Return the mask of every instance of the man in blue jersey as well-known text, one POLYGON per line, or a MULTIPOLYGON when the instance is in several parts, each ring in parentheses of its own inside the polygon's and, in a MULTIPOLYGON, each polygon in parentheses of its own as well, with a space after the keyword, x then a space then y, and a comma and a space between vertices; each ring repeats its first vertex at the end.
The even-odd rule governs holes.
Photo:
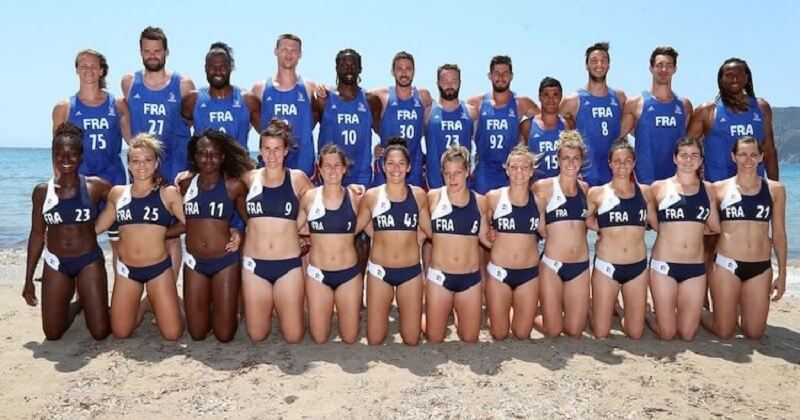
POLYGON ((693 109, 690 100, 674 93, 671 86, 673 76, 677 70, 678 51, 669 46, 661 46, 654 49, 650 57, 650 72, 652 76, 652 85, 650 90, 628 100, 624 107, 620 137, 633 132, 635 139, 635 148, 637 159, 635 170, 638 183, 651 184, 655 181, 665 179, 674 175, 676 167, 673 161, 673 151, 678 140, 685 136, 690 117, 693 109))
MULTIPOLYGON (((132 74, 127 74, 122 78, 121 87, 130 111, 131 121, 131 130, 133 135, 145 132, 155 135, 164 145, 164 153, 160 162, 160 172, 168 182, 172 181, 177 173, 188 168, 187 149, 190 129, 181 116, 181 100, 195 87, 191 79, 176 72, 166 69, 166 59, 169 53, 167 38, 162 28, 148 26, 141 32, 139 40, 140 52, 144 68, 132 74)), ((181 249, 180 238, 168 240, 168 247, 172 262, 172 268, 177 280, 181 267, 181 249)))
POLYGON ((302 40, 294 34, 282 34, 277 39, 274 53, 277 59, 277 71, 270 79, 256 82, 250 90, 261 102, 261 110, 260 121, 262 125, 261 129, 265 128, 273 118, 285 120, 292 126, 294 140, 296 147, 289 151, 285 163, 287 167, 304 171, 312 179, 315 172, 315 163, 316 145, 313 138, 312 131, 317 122, 312 109, 312 101, 316 86, 313 81, 300 77, 297 72, 297 67, 302 54, 302 40))
POLYGON ((580 132, 587 146, 588 156, 582 172, 583 179, 592 186, 606 184, 611 178, 611 174, 607 161, 611 143, 619 137, 620 133, 622 115, 626 100, 626 95, 622 90, 609 88, 606 78, 610 67, 609 43, 601 42, 588 47, 585 52, 585 65, 589 76, 587 85, 563 99, 560 108, 560 112, 568 122, 580 132))
POLYGON ((245 150, 249 150, 248 145, 248 136, 251 125, 257 132, 260 127, 259 119, 260 115, 260 101, 255 95, 238 87, 231 85, 230 76, 235 67, 235 63, 230 46, 222 42, 214 42, 205 57, 205 72, 209 86, 203 89, 190 91, 182 100, 182 115, 187 121, 192 122, 195 133, 200 133, 210 129, 215 129, 226 133, 236 140, 245 150))
POLYGON ((56 104, 52 112, 53 130, 66 121, 72 122, 83 130, 83 140, 84 158, 78 173, 89 176, 99 176, 113 185, 126 184, 126 177, 120 156, 122 140, 129 141, 131 137, 131 132, 128 108, 123 98, 116 98, 106 90, 106 78, 109 67, 105 57, 95 50, 81 50, 75 58, 75 67, 79 80, 79 90, 75 95, 56 104))
POLYGON ((492 189, 507 185, 507 176, 503 166, 510 151, 520 140, 519 125, 524 116, 532 116, 540 112, 536 104, 528 97, 518 96, 510 89, 513 73, 511 57, 498 55, 492 58, 490 62, 488 77, 492 84, 492 92, 472 97, 468 103, 478 109, 478 120, 474 139, 476 151, 476 166, 474 176, 475 191, 483 194, 492 189))
POLYGON ((320 122, 318 141, 320 147, 328 143, 336 144, 344 151, 353 163, 343 181, 343 185, 356 184, 367 186, 372 184, 373 175, 372 168, 373 155, 372 144, 373 115, 380 112, 376 107, 376 101, 368 101, 369 96, 359 85, 362 68, 360 55, 352 49, 345 49, 338 52, 335 59, 337 79, 335 90, 324 91, 324 95, 316 95, 313 102, 313 109, 320 122))
POLYGON ((439 188, 444 185, 441 169, 441 156, 448 147, 462 145, 471 149, 474 123, 477 119, 477 108, 460 100, 459 96, 461 80, 460 68, 454 64, 444 64, 437 69, 437 85, 439 92, 439 100, 426 110, 425 121, 425 143, 426 147, 425 160, 427 185, 429 189, 439 188))
POLYGON ((690 138, 704 138, 704 172, 706 180, 716 181, 732 177, 735 173, 735 166, 730 156, 733 145, 737 139, 743 136, 753 136, 761 142, 764 155, 763 166, 759 168, 759 173, 765 173, 771 179, 778 180, 779 176, 777 151, 775 147, 772 123, 772 111, 768 102, 755 96, 751 71, 746 61, 738 58, 729 58, 719 68, 717 77, 719 93, 716 99, 700 105, 692 115, 687 134, 690 138))
MULTIPOLYGON (((370 105, 372 110, 376 111, 373 115, 373 128, 379 134, 381 142, 375 151, 375 156, 381 158, 388 139, 397 136, 406 139, 411 158, 411 171, 407 178, 409 184, 424 187, 423 174, 423 153, 422 149, 423 127, 423 119, 431 105, 432 101, 430 93, 427 89, 412 86, 415 73, 415 65, 413 56, 409 52, 401 51, 393 57, 391 73, 395 80, 395 86, 373 89, 369 94, 370 105)), ((382 159, 377 159, 373 184, 378 185, 385 182, 382 165, 382 159)))
POLYGON ((546 77, 540 82, 539 91, 539 99, 541 106, 541 112, 533 117, 525 118, 520 125, 521 143, 527 146, 537 157, 537 166, 534 176, 534 180, 555 176, 559 174, 557 154, 558 141, 560 133, 567 129, 572 129, 568 122, 558 113, 563 94, 562 85, 556 78, 546 77))

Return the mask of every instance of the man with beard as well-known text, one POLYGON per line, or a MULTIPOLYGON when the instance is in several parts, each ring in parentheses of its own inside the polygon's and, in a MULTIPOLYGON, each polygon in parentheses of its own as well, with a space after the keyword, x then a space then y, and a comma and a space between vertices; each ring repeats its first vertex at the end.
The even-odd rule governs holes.
POLYGON ((335 59, 337 76, 336 89, 327 91, 324 95, 317 95, 313 102, 313 110, 321 124, 317 144, 321 147, 329 142, 338 145, 353 163, 344 178, 343 185, 358 184, 369 186, 372 181, 372 139, 373 115, 380 111, 372 110, 365 91, 359 86, 361 70, 361 57, 355 50, 345 49, 338 52, 335 59))
POLYGON ((488 77, 492 84, 492 92, 472 97, 467 103, 478 109, 478 119, 475 140, 477 159, 474 180, 475 190, 483 194, 492 189, 507 185, 508 179, 503 166, 511 149, 520 141, 519 126, 521 119, 526 116, 531 117, 541 111, 529 97, 518 96, 509 88, 513 77, 512 59, 507 56, 494 56, 490 62, 488 77))
POLYGON ((539 99, 541 106, 541 113, 531 118, 525 118, 520 125, 521 143, 527 145, 530 151, 537 156, 537 165, 534 175, 534 180, 556 176, 559 172, 557 153, 559 135, 564 130, 573 128, 558 112, 563 93, 561 84, 556 78, 546 77, 539 84, 539 99))
POLYGON ((698 107, 692 115, 687 134, 691 138, 704 138, 704 178, 709 181, 718 181, 736 175, 736 167, 730 156, 734 144, 738 138, 745 136, 753 136, 761 143, 764 157, 763 163, 759 165, 759 175, 766 174, 770 179, 777 180, 779 176, 777 152, 775 148, 772 121, 772 109, 766 100, 755 96, 751 71, 746 61, 738 58, 728 58, 718 70, 718 81, 719 93, 716 99, 705 103, 698 107))
POLYGON ((650 57, 650 71, 652 75, 652 89, 627 101, 624 108, 622 120, 621 137, 634 130, 636 159, 635 171, 638 182, 644 184, 651 184, 655 181, 665 179, 674 175, 676 168, 672 156, 677 141, 685 135, 692 109, 692 105, 688 98, 680 97, 673 92, 671 86, 672 78, 677 69, 678 52, 669 46, 661 46, 653 50, 650 57))
POLYGON ((592 186, 601 185, 610 181, 611 173, 607 163, 611 143, 619 137, 623 110, 626 100, 626 96, 623 91, 610 88, 607 84, 606 77, 610 67, 609 43, 601 41, 587 48, 585 54, 585 63, 589 78, 585 87, 571 94, 562 100, 560 112, 570 124, 580 132, 588 149, 587 160, 582 171, 583 179, 592 186))
POLYGON ((250 91, 261 101, 261 109, 260 120, 264 130, 273 118, 281 119, 289 123, 292 127, 292 132, 295 145, 289 152, 285 160, 286 167, 303 171, 312 179, 315 171, 315 146, 312 131, 317 121, 312 110, 312 94, 317 86, 310 80, 304 79, 297 74, 297 67, 302 54, 302 40, 294 34, 283 34, 278 37, 274 51, 277 61, 277 71, 270 79, 256 82, 250 91))
POLYGON ((375 153, 377 157, 373 185, 379 185, 385 182, 382 159, 383 151, 389 138, 397 136, 406 139, 408 150, 411 156, 411 171, 408 175, 407 180, 410 185, 424 186, 423 177, 423 155, 422 151, 423 119, 432 103, 430 92, 426 89, 412 86, 415 70, 414 56, 402 50, 393 57, 391 73, 395 80, 395 86, 374 89, 369 94, 371 108, 376 112, 373 116, 373 123, 375 131, 379 133, 381 143, 376 149, 375 153))
MULTIPOLYGON (((166 35, 161 28, 148 26, 141 33, 139 43, 144 69, 131 74, 127 74, 122 78, 121 87, 129 108, 132 134, 147 133, 153 134, 163 143, 164 153, 159 164, 160 172, 168 182, 173 180, 178 172, 185 170, 188 166, 187 149, 190 130, 181 117, 181 100, 196 87, 190 79, 164 67, 169 53, 166 35)), ((168 240, 168 247, 172 262, 172 268, 177 280, 181 265, 181 249, 180 238, 168 240)))
POLYGON ((437 69, 437 84, 440 96, 438 101, 426 110, 425 123, 425 137, 426 153, 425 157, 427 185, 429 189, 439 188, 444 185, 442 176, 440 159, 442 154, 451 146, 463 145, 470 149, 472 142, 474 120, 477 120, 477 109, 473 106, 459 100, 460 80, 460 68, 454 64, 444 64, 437 69))
POLYGON ((259 130, 260 102, 256 96, 230 84, 231 72, 236 68, 231 47, 221 41, 212 44, 205 58, 205 71, 209 87, 193 91, 184 97, 182 103, 182 115, 188 121, 193 122, 195 134, 201 133, 209 129, 219 130, 226 133, 237 141, 244 149, 248 150, 248 135, 251 124, 254 129, 259 130))

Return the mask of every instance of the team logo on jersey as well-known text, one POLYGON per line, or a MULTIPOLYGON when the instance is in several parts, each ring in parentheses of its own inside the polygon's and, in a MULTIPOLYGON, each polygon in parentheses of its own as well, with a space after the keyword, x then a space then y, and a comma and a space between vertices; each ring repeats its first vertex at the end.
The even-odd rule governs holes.
POLYGON ((297 102, 305 102, 305 98, 303 94, 299 92, 298 91, 297 102))
POLYGON ((534 133, 533 138, 539 138, 542 136, 538 133, 534 133))
POLYGON ((141 99, 140 95, 137 93, 135 93, 133 97, 133 99, 141 99))
POLYGON ((332 104, 331 107, 332 110, 336 110, 337 108, 338 107, 334 104, 332 104))
POLYGON ((516 115, 514 110, 512 109, 510 109, 508 115, 509 117, 516 118, 516 115))
POLYGON ((761 118, 758 113, 754 113, 753 116, 753 121, 756 122, 760 122, 762 121, 761 118))
POLYGON ((618 105, 617 101, 613 98, 612 97, 610 104, 612 106, 618 106, 618 105))
POLYGON ((414 101, 414 107, 421 107, 421 105, 419 101, 415 98, 414 101))
POLYGON ((80 110, 77 110, 74 115, 77 116, 82 116, 82 114, 80 110))
POLYGON ((583 105, 588 106, 592 105, 591 104, 590 101, 586 100, 588 101, 585 101, 583 105))
POLYGON ((366 112, 366 109, 363 103, 359 103, 357 111, 360 112, 366 112))
POLYGON ((390 105, 391 106, 396 106, 398 105, 397 101, 393 101, 390 105))
POLYGON ((488 115, 486 111, 483 111, 481 115, 483 116, 487 116, 488 115))
POLYGON ((204 102, 200 104, 200 108, 206 108, 207 106, 208 105, 204 102))
POLYGON ((724 116, 722 118, 721 116, 719 122, 722 123, 726 122, 727 120, 724 116))
POLYGON ((272 97, 271 96, 267 96, 266 100, 264 101, 273 101, 272 97))
POLYGON ((678 115, 682 115, 683 113, 681 109, 680 105, 677 105, 676 104, 674 113, 678 115))
POLYGON ((238 99, 234 99, 232 107, 235 108, 241 108, 241 104, 239 100, 238 99))
POLYGON ((167 102, 177 102, 177 100, 175 94, 172 92, 170 92, 168 98, 167 97, 167 102))
POLYGON ((654 111, 654 107, 652 105, 650 106, 649 106, 647 110, 648 112, 652 112, 654 111))
POLYGON ((462 113, 460 119, 468 120, 469 118, 469 117, 466 112, 467 111, 462 111, 462 113))
POLYGON ((109 104, 108 115, 108 116, 113 117, 117 116, 116 115, 115 108, 113 104, 111 104, 110 106, 109 104))

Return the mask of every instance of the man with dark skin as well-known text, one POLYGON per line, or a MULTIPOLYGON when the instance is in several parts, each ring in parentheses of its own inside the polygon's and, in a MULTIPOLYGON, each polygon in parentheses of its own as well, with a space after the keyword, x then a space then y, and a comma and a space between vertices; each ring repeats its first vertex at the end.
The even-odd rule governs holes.
POLYGON ((260 126, 260 101, 255 95, 231 84, 230 80, 231 74, 235 67, 231 49, 227 44, 220 42, 212 44, 205 58, 205 72, 209 86, 203 89, 190 91, 182 100, 182 114, 183 118, 194 125, 194 132, 198 134, 210 129, 220 130, 235 139, 247 151, 249 129, 251 125, 257 132, 260 126))
POLYGON ((529 97, 518 96, 510 89, 513 73, 511 58, 507 56, 494 56, 490 63, 488 77, 492 85, 492 92, 474 96, 467 102, 478 110, 478 118, 474 140, 477 154, 477 165, 475 171, 475 190, 484 195, 488 190, 507 185, 508 179, 503 166, 510 151, 519 141, 519 125, 524 116, 531 117, 540 112, 539 108, 529 97))
POLYGON ((560 112, 568 122, 580 132, 588 149, 587 161, 582 171, 583 179, 593 186, 605 184, 611 180, 611 173, 607 163, 608 152, 613 141, 619 138, 622 115, 626 100, 626 95, 622 90, 610 88, 607 83, 607 75, 610 68, 609 43, 599 42, 588 47, 585 52, 585 63, 588 75, 587 85, 564 98, 560 106, 560 112))
POLYGON ((772 120, 772 111, 768 102, 761 98, 756 97, 753 86, 752 73, 746 61, 738 58, 728 58, 719 69, 717 78, 719 89, 719 93, 716 99, 700 105, 692 115, 687 134, 691 138, 704 139, 704 174, 706 180, 715 181, 726 179, 735 175, 735 166, 729 155, 737 138, 748 135, 753 136, 761 142, 764 156, 763 167, 759 168, 759 174, 766 174, 770 179, 778 180, 779 176, 777 151, 775 147, 772 120))
POLYGON ((423 120, 431 105, 432 101, 430 93, 427 89, 416 87, 412 85, 415 73, 414 56, 404 51, 396 53, 393 59, 391 72, 396 85, 374 89, 369 92, 370 107, 374 111, 378 111, 373 114, 373 129, 380 135, 381 143, 375 150, 375 155, 379 158, 376 167, 374 185, 382 184, 384 180, 382 157, 384 148, 388 139, 395 136, 401 137, 407 140, 407 147, 411 155, 411 171, 408 176, 409 185, 423 186, 423 155, 421 146, 423 135, 423 120))

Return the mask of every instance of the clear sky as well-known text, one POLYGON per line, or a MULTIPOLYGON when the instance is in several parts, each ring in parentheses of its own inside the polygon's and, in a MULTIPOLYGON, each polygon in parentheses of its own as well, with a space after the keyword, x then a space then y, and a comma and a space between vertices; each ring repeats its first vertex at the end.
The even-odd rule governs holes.
POLYGON ((673 90, 698 104, 713 98, 717 92, 716 73, 723 60, 734 55, 746 59, 753 70, 756 93, 775 106, 799 105, 797 78, 800 56, 791 46, 800 39, 800 7, 794 1, 693 1, 677 0, 658 2, 630 1, 457 1, 413 0, 393 2, 377 1, 196 1, 190 2, 141 0, 127 3, 84 0, 77 2, 20 1, 4 4, 0 24, 5 60, 0 70, 4 84, 0 117, 0 146, 48 147, 50 139, 52 105, 77 91, 78 83, 73 60, 78 49, 93 48, 106 55, 111 69, 107 78, 112 94, 120 95, 120 76, 143 67, 138 51, 138 35, 146 25, 161 26, 167 32, 170 53, 166 67, 189 75, 198 86, 207 85, 202 65, 210 43, 221 39, 233 47, 237 67, 232 77, 233 84, 248 88, 271 75, 275 70, 274 42, 277 35, 289 31, 304 39, 300 74, 321 83, 334 84, 334 56, 341 48, 353 48, 361 53, 363 62, 362 87, 370 88, 393 83, 389 72, 392 56, 401 49, 416 56, 416 86, 429 87, 436 98, 435 67, 450 61, 462 67, 462 99, 489 89, 488 64, 493 54, 511 55, 514 68, 513 90, 536 99, 539 80, 548 75, 560 79, 566 93, 582 86, 587 81, 583 55, 586 47, 597 41, 610 41, 612 62, 608 82, 631 96, 650 87, 648 56, 655 46, 669 44, 679 50, 678 71, 673 81, 673 90))

